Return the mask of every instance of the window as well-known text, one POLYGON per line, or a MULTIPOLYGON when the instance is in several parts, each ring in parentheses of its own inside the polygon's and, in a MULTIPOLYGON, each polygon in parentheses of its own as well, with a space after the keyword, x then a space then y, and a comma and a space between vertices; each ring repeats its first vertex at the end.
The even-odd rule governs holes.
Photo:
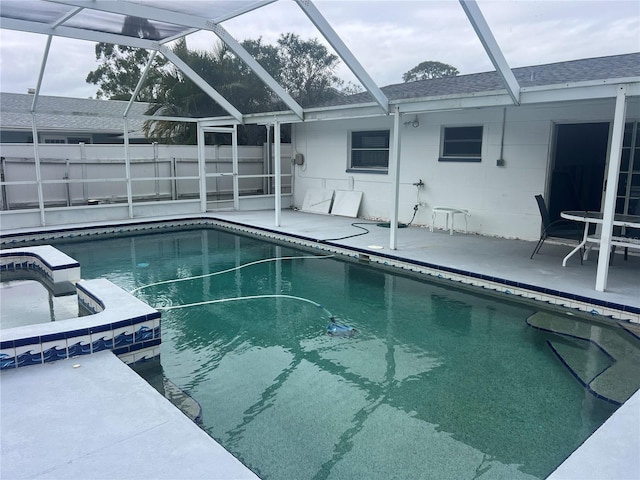
POLYGON ((48 144, 67 144, 66 137, 62 136, 48 135, 42 135, 42 139, 43 143, 48 144))
POLYGON ((483 131, 483 126, 468 126, 466 127, 445 127, 443 131, 442 152, 439 161, 481 162, 482 139, 483 131))
POLYGON ((380 173, 387 173, 389 160, 389 130, 381 130, 379 131, 364 131, 351 133, 351 142, 350 163, 348 171, 366 171, 380 173))

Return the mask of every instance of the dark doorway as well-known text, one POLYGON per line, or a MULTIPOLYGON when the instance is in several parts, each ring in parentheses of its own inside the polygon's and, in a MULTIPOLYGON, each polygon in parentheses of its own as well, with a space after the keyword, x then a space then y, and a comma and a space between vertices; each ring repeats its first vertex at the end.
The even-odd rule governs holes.
POLYGON ((566 210, 600 210, 605 169, 609 129, 609 123, 583 123, 579 124, 561 124, 556 126, 555 162, 551 177, 549 197, 547 201, 552 222, 560 217, 560 212, 566 210))

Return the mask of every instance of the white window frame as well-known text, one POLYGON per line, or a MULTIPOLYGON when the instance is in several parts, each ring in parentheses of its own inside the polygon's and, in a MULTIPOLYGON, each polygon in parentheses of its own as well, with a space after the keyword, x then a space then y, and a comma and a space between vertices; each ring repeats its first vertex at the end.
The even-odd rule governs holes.
POLYGON ((373 173, 384 174, 388 174, 389 158, 391 147, 390 143, 391 139, 391 133, 390 129, 368 129, 366 130, 356 130, 349 132, 348 153, 348 161, 347 172, 373 173), (354 151, 359 151, 363 152, 368 151, 387 151, 387 162, 385 167, 375 166, 376 165, 366 166, 353 166, 353 155, 354 151), (374 133, 378 134, 383 132, 387 134, 387 147, 383 148, 353 148, 353 138, 354 134, 359 134, 374 133))
POLYGON ((41 134, 41 143, 48 144, 66 144, 67 142, 67 137, 62 135, 41 134))
MULTIPOLYGON (((481 162, 482 158, 482 152, 484 141, 485 129, 483 125, 479 125, 456 125, 442 126, 441 132, 440 151, 439 161, 444 162, 481 162), (468 128, 481 129, 479 141, 480 142, 478 155, 472 154, 465 155, 463 154, 451 154, 446 152, 446 136, 447 130, 462 129, 470 129, 468 128)), ((477 142, 479 139, 470 137, 467 139, 461 139, 458 143, 466 143, 477 142)))

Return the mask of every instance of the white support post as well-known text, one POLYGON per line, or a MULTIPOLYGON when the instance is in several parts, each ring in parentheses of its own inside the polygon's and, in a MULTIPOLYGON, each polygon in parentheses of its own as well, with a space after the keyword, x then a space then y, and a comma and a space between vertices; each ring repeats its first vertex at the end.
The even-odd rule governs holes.
POLYGON ((237 124, 234 124, 232 134, 232 161, 233 183, 233 192, 234 210, 238 211, 240 209, 239 200, 239 170, 238 149, 238 145, 237 124))
POLYGON ((198 122, 197 127, 198 155, 199 188, 200 206, 201 213, 206 213, 207 207, 206 162, 205 135, 203 127, 198 122))
POLYGON ((390 249, 394 250, 397 249, 398 212, 399 192, 400 153, 401 129, 400 131, 401 115, 399 107, 395 106, 392 144, 392 154, 390 158, 389 172, 391 175, 391 180, 393 196, 392 209, 390 217, 390 249))
POLYGON ((620 165, 626 113, 626 86, 620 86, 617 93, 615 107, 611 145, 609 156, 607 180, 603 210, 603 222, 601 232, 595 288, 598 291, 604 291, 606 287, 608 274, 612 232, 615 212, 616 195, 619 178, 620 165))
POLYGON ((39 73, 36 89, 33 97, 31 109, 32 131, 34 150, 34 161, 37 186, 38 202, 40 214, 40 221, 42 226, 45 226, 46 221, 45 218, 44 201, 39 150, 39 142, 36 117, 36 111, 37 103, 50 49, 52 39, 52 35, 48 35, 39 73))
POLYGON ((275 226, 278 227, 281 225, 281 153, 281 132, 280 123, 277 119, 274 123, 274 158, 275 190, 275 226))
POLYGON ((38 203, 40 214, 41 225, 45 227, 45 218, 44 203, 42 183, 39 149, 38 132, 36 122, 36 114, 32 110, 31 114, 34 151, 34 159, 37 187, 38 203))
POLYGON ((124 142, 125 164, 125 174, 126 180, 127 198, 128 212, 129 218, 133 218, 133 204, 132 195, 131 172, 130 154, 129 147, 129 135, 128 120, 125 115, 124 119, 124 142))

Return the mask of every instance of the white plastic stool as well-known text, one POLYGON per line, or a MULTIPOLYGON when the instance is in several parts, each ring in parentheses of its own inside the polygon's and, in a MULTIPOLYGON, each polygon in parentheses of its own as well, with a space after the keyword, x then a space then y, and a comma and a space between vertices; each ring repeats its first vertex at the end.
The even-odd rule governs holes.
POLYGON ((467 209, 463 209, 448 207, 433 207, 432 214, 432 223, 430 227, 430 231, 433 232, 437 214, 440 213, 446 213, 446 222, 445 227, 450 231, 450 235, 453 235, 455 215, 458 214, 463 214, 465 222, 465 233, 467 233, 467 219, 470 215, 467 209), (451 215, 451 223, 449 226, 449 218, 451 215))

